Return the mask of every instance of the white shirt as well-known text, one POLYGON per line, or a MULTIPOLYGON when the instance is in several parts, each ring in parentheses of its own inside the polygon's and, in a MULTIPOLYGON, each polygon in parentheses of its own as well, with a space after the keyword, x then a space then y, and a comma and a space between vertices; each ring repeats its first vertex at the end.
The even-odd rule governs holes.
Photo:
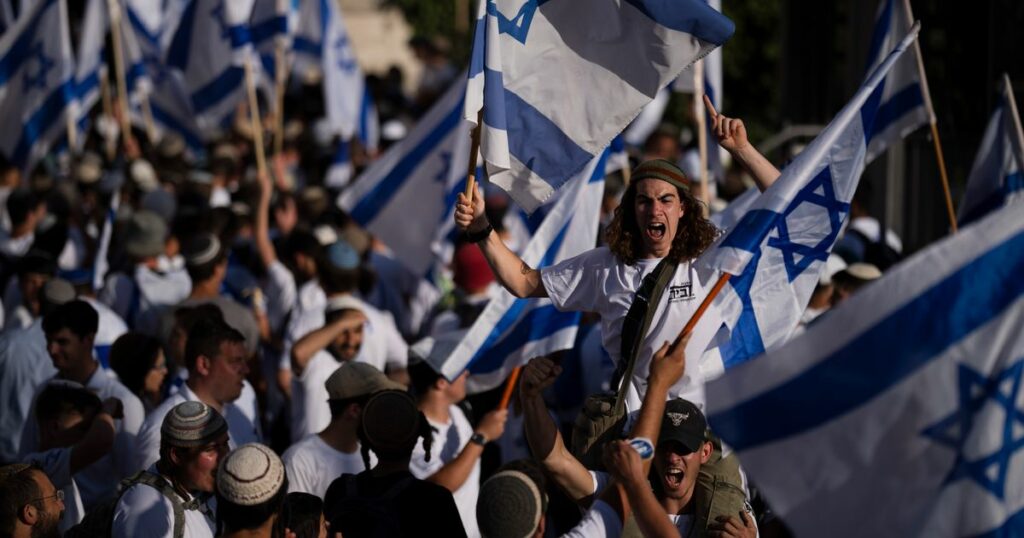
MULTIPOLYGON (((542 283, 556 308, 565 311, 595 312, 601 316, 602 345, 617 365, 620 359, 621 333, 625 317, 644 277, 656 267, 660 259, 638 260, 633 267, 620 262, 607 247, 600 247, 541 270, 542 283)), ((646 388, 651 358, 665 341, 673 342, 692 316, 713 284, 710 274, 704 274, 688 262, 678 264, 675 274, 663 294, 647 334, 642 342, 633 373, 633 384, 627 396, 627 408, 631 411, 638 410, 646 388)), ((709 308, 695 328, 687 349, 687 356, 699 357, 721 325, 721 317, 716 308, 709 308)), ((699 368, 691 368, 669 392, 668 398, 684 398, 703 408, 705 400, 704 381, 699 368)))
POLYGON ((71 527, 81 522, 85 512, 81 497, 76 484, 70 472, 70 459, 72 450, 69 446, 64 448, 54 448, 46 451, 29 454, 22 458, 25 462, 38 464, 56 488, 64 491, 64 514, 59 525, 61 533, 65 532, 71 527))
MULTIPOLYGON (((422 443, 416 443, 410 463, 410 472, 419 479, 427 479, 457 457, 468 443, 473 433, 473 429, 462 410, 457 406, 451 405, 449 409, 450 421, 445 424, 427 420, 434 429, 430 462, 426 461, 422 443)), ((468 537, 480 537, 476 516, 476 507, 480 484, 480 462, 478 458, 464 484, 454 492, 453 496, 468 537)))
POLYGON ((37 320, 26 329, 7 330, 0 335, 0 403, 0 408, 4 409, 0 414, 0 460, 7 462, 17 461, 22 432, 30 416, 35 396, 40 386, 54 376, 57 372, 47 351, 45 337, 41 327, 41 320, 37 320))
MULTIPOLYGON (((201 401, 187 384, 182 384, 178 392, 170 396, 147 416, 139 433, 138 447, 135 460, 136 469, 143 469, 148 468, 159 460, 159 453, 161 430, 162 423, 166 415, 175 406, 186 401, 201 401)), ((261 438, 258 421, 254 422, 241 407, 239 403, 240 398, 236 402, 224 404, 222 413, 228 425, 229 435, 229 446, 232 450, 237 446, 252 442, 260 442, 261 438)))
POLYGON ((330 423, 331 417, 328 401, 329 397, 325 386, 325 382, 341 364, 328 352, 321 350, 313 355, 301 375, 293 376, 291 382, 292 387, 291 410, 291 442, 296 442, 306 437, 320 432, 330 423))
MULTIPOLYGON (((359 449, 352 453, 346 453, 335 449, 322 440, 319 435, 311 435, 288 448, 282 457, 289 483, 288 492, 305 492, 323 498, 332 482, 343 474, 357 474, 366 469, 361 453, 359 449)), ((371 453, 370 466, 376 465, 376 457, 371 453)))
POLYGON ((126 321, 137 331, 156 336, 160 328, 161 315, 163 310, 186 299, 191 291, 191 281, 184 269, 175 269, 165 272, 154 271, 141 264, 137 264, 132 277, 122 273, 117 273, 108 277, 100 296, 100 301, 111 307, 120 317, 126 321))
MULTIPOLYGON (((156 488, 143 484, 136 484, 125 491, 115 508, 112 526, 112 538, 131 538, 139 536, 173 538, 174 534, 174 514, 172 502, 156 488)), ((208 507, 201 510, 184 510, 184 538, 213 538, 216 524, 212 518, 212 512, 208 507)), ((156 473, 155 466, 150 466, 149 472, 156 473)), ((186 503, 191 500, 190 496, 181 500, 186 503)))
MULTIPOLYGON (((113 496, 120 480, 132 474, 140 468, 135 466, 135 455, 137 439, 145 414, 141 401, 114 377, 112 373, 97 367, 96 371, 85 385, 86 389, 97 395, 101 401, 113 397, 119 399, 122 403, 124 418, 115 422, 116 432, 112 453, 105 456, 77 473, 75 477, 84 505, 88 509, 113 496)), ((38 446, 38 423, 34 420, 26 420, 22 435, 21 444, 21 454, 27 454, 36 451, 38 446)))
POLYGON ((327 297, 317 279, 313 279, 304 283, 298 290, 298 297, 285 328, 281 360, 278 368, 287 370, 291 369, 290 362, 290 351, 294 343, 311 331, 323 325, 323 314, 327 304, 327 297))
POLYGON ((294 276, 281 261, 275 260, 267 268, 267 276, 263 286, 264 294, 267 300, 267 318, 272 332, 277 333, 283 328, 288 315, 294 309, 298 299, 298 294, 294 276))
POLYGON ((94 355, 104 367, 109 368, 109 355, 110 349, 115 341, 128 331, 128 327, 118 314, 106 305, 93 298, 81 296, 81 299, 91 305, 97 312, 99 320, 98 329, 94 339, 94 355))

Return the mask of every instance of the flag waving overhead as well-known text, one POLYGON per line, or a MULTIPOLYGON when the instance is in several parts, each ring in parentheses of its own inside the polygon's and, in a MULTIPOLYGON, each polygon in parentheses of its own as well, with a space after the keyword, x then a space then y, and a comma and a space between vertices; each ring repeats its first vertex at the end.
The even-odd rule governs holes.
POLYGON ((968 179, 966 191, 959 212, 959 224, 966 224, 1001 206, 1011 197, 1019 197, 1024 190, 1024 142, 1019 115, 1008 76, 1004 74, 1001 80, 1000 101, 987 127, 968 179))
MULTIPOLYGON (((496 387, 506 379, 514 367, 522 365, 530 358, 573 347, 580 316, 580 312, 559 312, 549 299, 518 299, 502 288, 492 298, 465 336, 442 364, 434 364, 438 371, 452 380, 468 367, 470 371, 469 391, 480 392, 496 387)), ((574 256, 594 247, 596 240, 608 150, 604 150, 574 179, 548 213, 522 254, 523 263, 541 269, 574 256)))
POLYGON ((785 170, 772 186, 759 196, 736 224, 699 258, 698 263, 734 276, 715 300, 731 333, 729 340, 719 348, 726 370, 788 340, 808 302, 831 250, 849 213, 849 203, 856 189, 865 164, 867 137, 882 112, 876 90, 917 37, 916 25, 911 31, 875 70, 850 101, 821 133, 785 170))
MULTIPOLYGON (((875 89, 879 103, 879 113, 867 137, 868 141, 867 162, 871 162, 887 148, 921 126, 936 122, 926 81, 920 61, 920 50, 916 43, 892 69, 884 81, 875 89)), ((895 47, 912 26, 913 18, 908 0, 881 0, 872 36, 868 64, 868 77, 884 61, 891 49, 895 47)))
POLYGON ((784 347, 734 370, 708 386, 710 426, 736 451, 750 476, 796 536, 925 536, 930 537, 1019 536, 1024 512, 1024 330, 1024 209, 1017 201, 913 257, 855 295, 784 347))
POLYGON ((490 179, 509 193, 523 209, 532 212, 607 147, 610 142, 658 92, 691 63, 726 41, 735 30, 731 21, 700 0, 677 0, 673 2, 650 0, 596 1, 583 4, 569 0, 481 0, 471 60, 465 112, 466 118, 476 123, 479 110, 483 110, 481 149, 490 179))
POLYGON ((73 81, 74 64, 71 52, 66 4, 64 0, 39 0, 18 19, 17 23, 0 38, 0 117, 4 118, 5 128, 0 131, 0 150, 18 167, 26 171, 44 154, 51 143, 66 132, 66 115, 74 98, 73 81))

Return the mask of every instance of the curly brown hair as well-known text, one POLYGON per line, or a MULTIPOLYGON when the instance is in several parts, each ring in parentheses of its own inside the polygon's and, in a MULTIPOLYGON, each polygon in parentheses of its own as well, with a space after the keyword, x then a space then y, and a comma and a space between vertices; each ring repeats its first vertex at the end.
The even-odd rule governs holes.
MULTIPOLYGON (((668 258, 677 263, 694 259, 713 243, 719 231, 708 219, 704 218, 703 203, 697 199, 686 189, 675 186, 684 210, 668 258)), ((643 238, 636 222, 635 201, 638 181, 633 181, 627 188, 611 222, 605 232, 605 240, 611 251, 619 260, 628 265, 634 265, 643 249, 643 238)))

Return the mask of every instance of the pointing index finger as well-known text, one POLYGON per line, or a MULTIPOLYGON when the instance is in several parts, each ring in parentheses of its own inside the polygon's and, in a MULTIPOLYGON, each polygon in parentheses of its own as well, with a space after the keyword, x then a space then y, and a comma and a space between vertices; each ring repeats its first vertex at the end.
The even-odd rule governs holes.
POLYGON ((703 96, 704 103, 710 114, 713 119, 717 119, 718 115, 719 115, 717 111, 708 96, 705 93, 703 96))

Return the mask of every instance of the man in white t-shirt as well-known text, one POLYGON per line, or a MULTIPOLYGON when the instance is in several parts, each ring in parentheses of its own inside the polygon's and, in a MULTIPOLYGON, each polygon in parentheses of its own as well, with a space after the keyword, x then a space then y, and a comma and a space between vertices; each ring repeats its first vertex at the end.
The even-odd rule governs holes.
POLYGON ((499 438, 504 433, 507 410, 499 409, 488 412, 474 429, 461 408, 457 404, 466 398, 467 370, 450 383, 425 360, 414 358, 409 370, 414 392, 417 396, 419 409, 426 417, 433 431, 433 437, 429 461, 422 445, 415 446, 410 465, 410 472, 418 478, 439 484, 451 491, 460 514, 466 533, 469 538, 481 536, 476 519, 476 507, 480 484, 480 458, 487 443, 499 438))
POLYGON ((249 369, 244 337, 220 319, 205 317, 196 321, 186 338, 185 349, 185 362, 189 372, 188 379, 177 393, 173 394, 148 415, 139 433, 138 450, 136 456, 136 469, 146 469, 159 459, 161 427, 165 416, 177 405, 186 401, 202 402, 217 410, 226 420, 231 436, 232 447, 249 442, 260 441, 261 433, 258 420, 254 421, 246 412, 237 405, 244 388, 249 369))
MULTIPOLYGON (((666 341, 674 341, 712 286, 714 275, 697 269, 690 264, 716 239, 717 229, 704 216, 704 206, 690 192, 690 180, 672 161, 652 160, 639 165, 606 232, 607 247, 600 247, 550 267, 539 270, 529 267, 503 243, 487 221, 484 200, 475 189, 471 199, 460 193, 454 219, 467 238, 479 245, 499 282, 516 297, 547 297, 561 310, 596 312, 600 315, 603 345, 616 364, 620 362, 623 321, 644 278, 664 258, 677 262, 676 270, 658 306, 648 334, 642 336, 626 407, 635 412, 643 398, 648 366, 655 351, 666 341)), ((748 143, 743 122, 713 113, 713 125, 721 145, 752 173, 762 191, 770 186, 780 172, 748 143)), ((690 356, 698 356, 704 351, 721 324, 716 312, 710 308, 694 331, 690 344, 690 356)), ((703 406, 703 379, 698 369, 694 369, 669 392, 670 397, 682 396, 703 406)))
POLYGON ((323 498, 332 481, 343 474, 358 474, 367 468, 358 442, 358 431, 364 403, 375 392, 390 389, 405 390, 403 386, 390 380, 372 365, 358 362, 342 362, 324 383, 330 415, 330 422, 321 432, 308 436, 288 449, 282 457, 289 479, 289 492, 305 492, 323 498))
MULTIPOLYGON (((51 359, 58 372, 54 379, 71 381, 80 384, 103 400, 114 397, 123 403, 123 419, 118 421, 113 449, 97 461, 76 474, 75 478, 85 509, 90 509, 113 495, 120 480, 136 471, 134 456, 137 438, 145 413, 141 400, 109 373, 103 370, 93 356, 94 339, 98 324, 98 314, 87 302, 74 300, 55 308, 44 317, 42 325, 51 359)), ((39 451, 40 438, 37 420, 27 420, 22 433, 20 454, 25 455, 39 451)), ((33 405, 33 413, 38 401, 38 393, 33 405)))
POLYGON ((215 531, 215 518, 207 502, 213 493, 218 464, 227 455, 229 442, 228 426, 225 420, 215 409, 200 402, 189 401, 177 405, 163 417, 160 428, 159 460, 145 469, 150 482, 137 483, 124 491, 117 503, 113 516, 111 536, 116 538, 140 536, 170 538, 175 537, 175 526, 182 526, 184 538, 213 538, 215 531), (175 504, 180 505, 183 511, 182 520, 175 520, 175 504))

